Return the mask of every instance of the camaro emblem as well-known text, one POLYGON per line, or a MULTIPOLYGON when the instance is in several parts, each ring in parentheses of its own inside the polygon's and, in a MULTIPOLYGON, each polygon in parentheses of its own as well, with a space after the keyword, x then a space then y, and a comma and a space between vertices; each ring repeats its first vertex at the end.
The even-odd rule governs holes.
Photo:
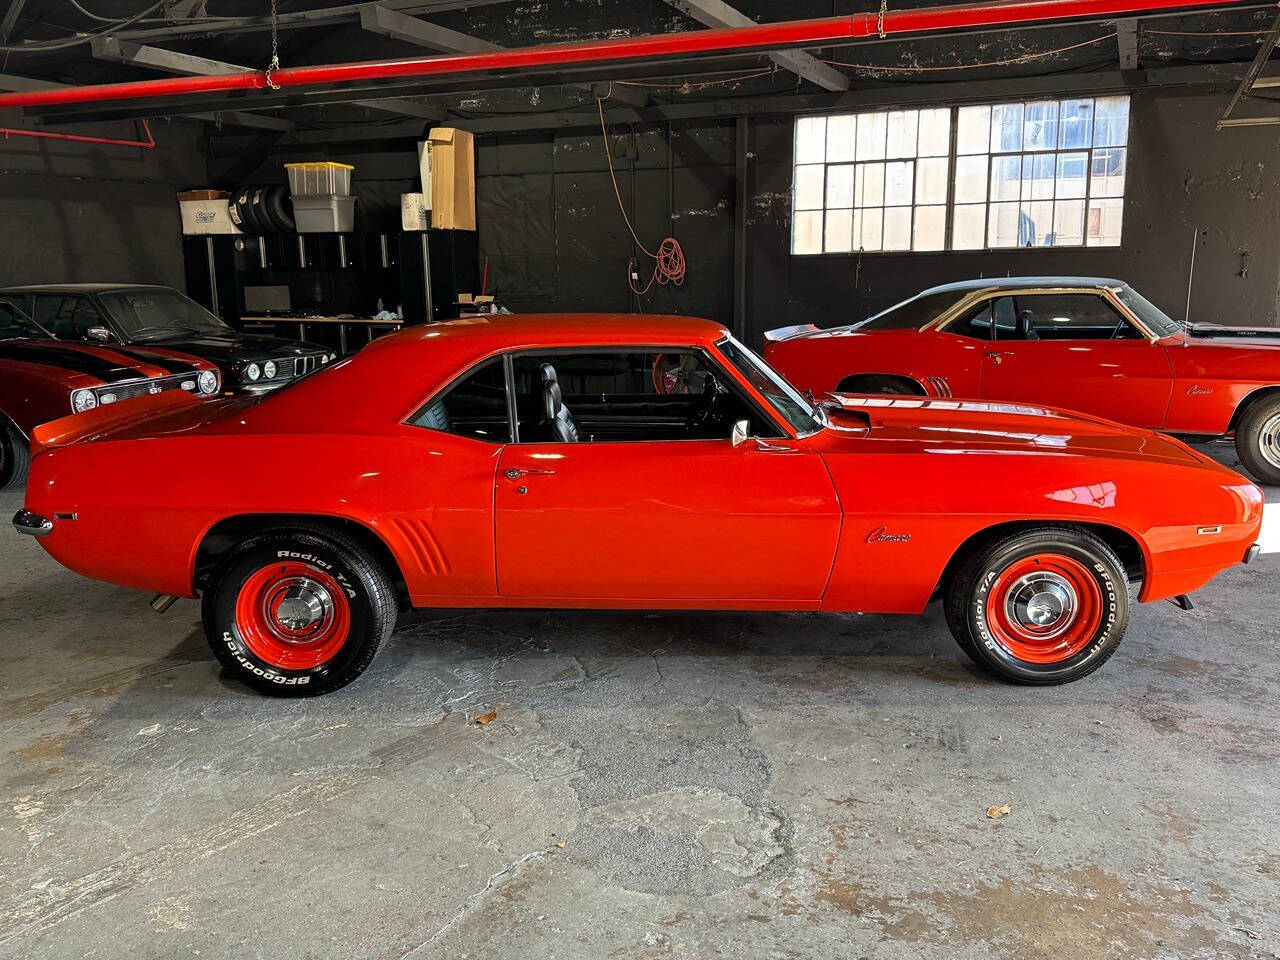
POLYGON ((1213 388, 1209 387, 1204 387, 1194 384, 1188 388, 1187 393, 1188 396, 1208 395, 1213 393, 1213 388))
POLYGON ((910 541, 911 537, 911 533, 892 534, 888 533, 886 526, 881 526, 871 531, 867 536, 866 541, 868 544, 883 543, 897 543, 910 541))

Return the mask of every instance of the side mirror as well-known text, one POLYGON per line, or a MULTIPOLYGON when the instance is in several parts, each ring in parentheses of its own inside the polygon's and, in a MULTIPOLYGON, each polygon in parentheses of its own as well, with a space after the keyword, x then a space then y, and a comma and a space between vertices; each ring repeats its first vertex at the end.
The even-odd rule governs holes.
POLYGON ((107 342, 112 341, 112 335, 109 329, 103 326, 93 326, 86 329, 85 333, 87 338, 98 341, 107 342))
POLYGON ((734 448, 738 447, 745 443, 749 438, 749 420, 740 420, 733 424, 731 436, 731 443, 734 448))

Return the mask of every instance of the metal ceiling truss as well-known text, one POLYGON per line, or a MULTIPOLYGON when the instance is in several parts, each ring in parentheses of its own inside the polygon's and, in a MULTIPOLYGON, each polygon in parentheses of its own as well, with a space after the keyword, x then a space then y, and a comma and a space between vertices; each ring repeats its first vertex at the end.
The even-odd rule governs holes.
POLYGON ((1280 39, 1280 15, 1278 15, 1273 25, 1264 39, 1253 62, 1216 125, 1216 130, 1221 131, 1227 128, 1272 125, 1280 124, 1280 116, 1269 116, 1242 118, 1233 118, 1232 114, 1246 100, 1250 98, 1254 90, 1280 86, 1280 79, 1272 78, 1263 78, 1261 74, 1267 65, 1280 39))

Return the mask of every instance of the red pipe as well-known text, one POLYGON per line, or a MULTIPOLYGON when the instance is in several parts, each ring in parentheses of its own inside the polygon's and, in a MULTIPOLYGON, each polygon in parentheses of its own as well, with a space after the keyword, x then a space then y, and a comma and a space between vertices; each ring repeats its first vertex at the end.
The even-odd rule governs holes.
POLYGON ((144 149, 155 149, 156 143, 147 120, 140 121, 146 134, 146 140, 131 140, 28 130, 0 127, 0 132, 6 139, 12 136, 27 137, 108 145, 134 147, 144 149))
POLYGON ((1001 2, 898 10, 732 28, 538 46, 492 52, 288 68, 267 73, 256 71, 0 94, 0 107, 27 107, 154 98, 194 94, 339 84, 391 79, 525 70, 550 66, 579 67, 657 58, 678 58, 691 55, 762 52, 779 49, 836 45, 867 37, 999 26, 1023 22, 1043 22, 1131 15, 1153 11, 1213 7, 1230 9, 1219 0, 1188 0, 1172 5, 1151 0, 1012 0, 1001 2))

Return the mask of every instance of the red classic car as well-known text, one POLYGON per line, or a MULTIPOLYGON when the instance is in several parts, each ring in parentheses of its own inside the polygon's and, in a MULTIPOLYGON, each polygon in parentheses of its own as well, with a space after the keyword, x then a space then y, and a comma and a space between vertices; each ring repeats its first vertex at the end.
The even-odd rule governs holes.
POLYGON ((0 488, 22 485, 27 473, 29 436, 36 425, 142 394, 154 394, 169 390, 182 390, 201 395, 216 394, 220 383, 217 368, 211 363, 165 349, 87 345, 61 342, 11 304, 0 300, 0 488))
POLYGON ((812 405, 717 323, 680 317, 556 315, 481 318, 409 328, 265 397, 232 397, 203 402, 179 394, 137 399, 37 428, 25 509, 13 519, 57 560, 83 575, 172 597, 202 596, 204 625, 213 651, 228 670, 261 691, 293 695, 324 693, 348 683, 367 667, 404 606, 919 612, 940 593, 956 640, 977 663, 1012 681, 1058 684, 1090 673, 1116 649, 1129 617, 1131 591, 1143 602, 1182 595, 1255 554, 1263 501, 1257 487, 1172 438, 1031 406, 898 397, 812 405))
POLYGON ((1240 460, 1259 481, 1280 485, 1280 329, 1199 325, 1183 328, 1123 281, 1098 278, 1033 277, 984 279, 936 286, 857 324, 822 330, 807 324, 767 332, 765 358, 798 387, 813 392, 898 393, 1034 403, 1080 411, 1138 427, 1157 429, 1198 441, 1234 436, 1240 460))

